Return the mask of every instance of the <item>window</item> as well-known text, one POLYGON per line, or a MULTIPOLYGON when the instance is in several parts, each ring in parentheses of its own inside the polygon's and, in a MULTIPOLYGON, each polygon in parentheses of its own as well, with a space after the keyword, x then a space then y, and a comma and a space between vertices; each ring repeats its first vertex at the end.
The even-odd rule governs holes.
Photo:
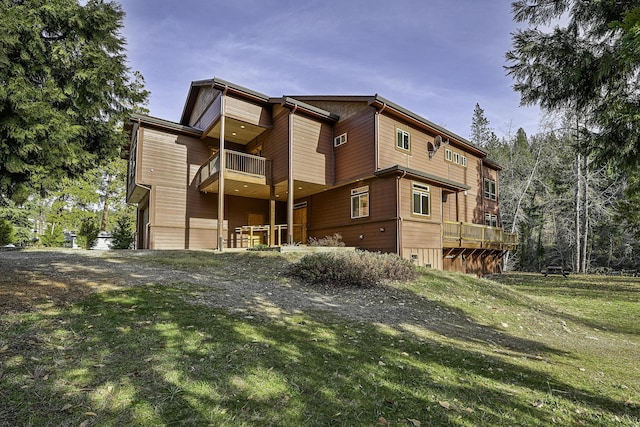
POLYGON ((369 186, 363 186, 351 190, 351 219, 360 218, 369 216, 369 186))
POLYGON ((460 164, 464 167, 468 166, 467 165, 467 160, 466 156, 462 155, 461 154, 460 161, 461 159, 460 164))
POLYGON ((459 157, 460 157, 459 153, 453 153, 453 163, 454 163, 458 164, 459 162, 459 157))
POLYGON ((491 227, 498 227, 497 216, 497 215, 489 213, 485 213, 485 225, 491 227))
POLYGON ((410 134, 407 132, 403 130, 399 129, 397 129, 397 140, 396 144, 397 148, 408 151, 410 151, 410 134))
POLYGON ((450 161, 452 161, 452 151, 449 149, 445 149, 445 160, 450 161))
POLYGON ((497 200, 496 187, 496 182, 493 180, 485 178, 484 181, 484 197, 487 199, 493 200, 497 200))
POLYGON ((334 147, 337 147, 347 142, 347 134, 345 133, 342 134, 334 138, 334 147))
POLYGON ((430 216, 430 198, 429 187, 425 185, 413 183, 413 213, 417 215, 430 216))

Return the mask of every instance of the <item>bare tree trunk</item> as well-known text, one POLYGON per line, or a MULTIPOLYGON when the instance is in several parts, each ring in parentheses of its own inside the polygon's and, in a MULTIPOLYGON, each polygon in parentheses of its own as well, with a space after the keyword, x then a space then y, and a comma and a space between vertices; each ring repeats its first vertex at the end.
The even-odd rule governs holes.
POLYGON ((101 223, 100 227, 100 231, 106 231, 108 222, 109 210, 109 206, 110 200, 112 196, 111 191, 111 184, 112 176, 109 172, 106 175, 106 183, 105 188, 104 203, 102 213, 101 223))
POLYGON ((578 150, 576 160, 576 177, 575 200, 575 262, 574 269, 576 272, 580 272, 581 264, 581 240, 582 236, 581 229, 581 211, 582 185, 582 178, 581 165, 582 161, 580 152, 578 150))
POLYGON ((587 273, 588 261, 588 248, 589 226, 590 225, 589 218, 589 197, 588 193, 589 187, 589 161, 588 156, 584 156, 583 177, 584 175, 583 196, 583 227, 582 250, 582 265, 581 270, 583 273, 587 273))

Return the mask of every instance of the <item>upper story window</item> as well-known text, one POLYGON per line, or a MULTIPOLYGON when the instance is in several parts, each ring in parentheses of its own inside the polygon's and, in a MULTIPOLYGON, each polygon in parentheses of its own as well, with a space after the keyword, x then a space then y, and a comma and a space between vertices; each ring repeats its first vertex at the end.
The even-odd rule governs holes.
POLYGON ((409 151, 410 151, 410 136, 409 132, 400 129, 396 129, 396 135, 397 133, 396 142, 396 147, 402 150, 409 151))
POLYGON ((496 182, 497 181, 486 178, 484 180, 484 197, 487 199, 493 200, 497 200, 497 191, 496 182))
POLYGON ((453 163, 458 164, 460 161, 460 157, 459 153, 455 152, 453 154, 453 163))
POLYGON ((351 190, 351 219, 360 218, 369 216, 369 185, 360 187, 351 190))
POLYGON ((452 161, 452 156, 453 154, 451 150, 449 149, 445 149, 445 160, 450 161, 452 161))
POLYGON ((413 203, 412 210, 414 214, 419 215, 426 216, 430 216, 430 195, 429 186, 421 184, 413 183, 412 187, 413 191, 413 203))
POLYGON ((467 165, 467 157, 463 155, 461 155, 460 160, 460 164, 464 167, 468 166, 467 165))
POLYGON ((334 138, 334 147, 337 147, 347 142, 347 134, 345 133, 342 134, 334 138))

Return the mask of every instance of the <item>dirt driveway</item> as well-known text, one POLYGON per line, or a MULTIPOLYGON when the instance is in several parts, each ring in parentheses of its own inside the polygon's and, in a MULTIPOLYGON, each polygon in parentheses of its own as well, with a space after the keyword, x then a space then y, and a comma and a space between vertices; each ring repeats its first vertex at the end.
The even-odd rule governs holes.
POLYGON ((142 258, 155 256, 153 251, 110 251, 58 250, 31 250, 0 252, 0 313, 28 311, 50 305, 60 306, 74 303, 87 297, 91 293, 150 283, 196 285, 203 289, 196 298, 190 293, 193 302, 236 311, 261 312, 273 316, 280 312, 293 312, 311 309, 326 310, 343 317, 360 320, 399 322, 424 316, 416 305, 416 301, 409 300, 400 290, 384 287, 366 290, 356 289, 318 289, 288 280, 278 280, 278 271, 269 271, 260 277, 207 268, 190 271, 182 269, 174 269, 158 263, 143 262, 142 258))

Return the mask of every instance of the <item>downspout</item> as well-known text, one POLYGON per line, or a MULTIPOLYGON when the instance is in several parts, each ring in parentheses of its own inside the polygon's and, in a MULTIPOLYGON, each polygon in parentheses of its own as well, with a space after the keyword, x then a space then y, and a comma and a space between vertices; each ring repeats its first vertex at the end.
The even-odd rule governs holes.
POLYGON ((294 197, 294 193, 293 154, 294 145, 293 144, 293 133, 294 127, 293 125, 294 115, 298 107, 296 104, 289 114, 289 127, 288 150, 288 167, 289 171, 288 184, 287 213, 287 225, 288 243, 289 245, 293 244, 293 217, 294 197))
POLYGON ((375 169, 376 172, 379 168, 379 116, 385 109, 387 105, 385 102, 380 110, 376 110, 374 122, 374 141, 375 169))
POLYGON ((221 120, 218 157, 219 168, 218 175, 218 223, 217 227, 218 235, 218 249, 221 253, 223 250, 224 216, 224 182, 225 160, 226 156, 225 149, 225 105, 226 107, 225 99, 228 88, 225 84, 224 90, 221 96, 221 120))
POLYGON ((402 175, 397 177, 397 184, 396 193, 397 197, 396 204, 396 219, 397 223, 396 228, 396 236, 397 254, 402 258, 402 227, 401 204, 401 180, 406 176, 407 172, 404 170, 402 175))

